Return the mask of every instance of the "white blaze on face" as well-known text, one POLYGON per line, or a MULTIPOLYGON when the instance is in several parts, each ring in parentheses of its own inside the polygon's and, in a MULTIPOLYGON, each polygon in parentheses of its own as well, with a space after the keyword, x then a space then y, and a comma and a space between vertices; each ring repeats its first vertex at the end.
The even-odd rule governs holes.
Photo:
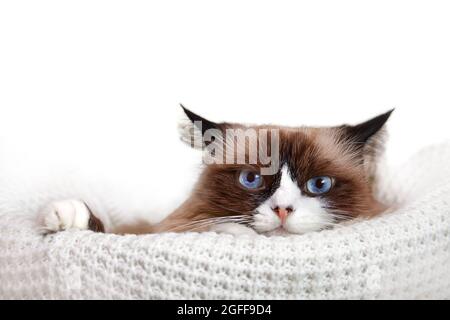
POLYGON ((281 179, 280 186, 272 196, 257 208, 254 218, 253 228, 259 232, 269 232, 278 229, 283 229, 290 233, 301 234, 322 229, 333 222, 333 217, 324 209, 325 203, 318 197, 314 198, 303 195, 297 183, 292 177, 286 164, 281 170, 281 179), (277 208, 288 208, 290 212, 283 222, 274 209, 277 208))

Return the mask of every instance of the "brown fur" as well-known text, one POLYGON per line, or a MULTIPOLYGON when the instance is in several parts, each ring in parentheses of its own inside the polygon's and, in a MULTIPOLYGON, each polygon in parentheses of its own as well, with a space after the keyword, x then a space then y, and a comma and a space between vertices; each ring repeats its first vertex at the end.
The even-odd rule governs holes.
POLYGON ((92 231, 97 232, 104 233, 105 231, 104 225, 103 225, 102 221, 95 216, 92 212, 87 204, 85 202, 86 209, 87 207, 90 215, 88 223, 88 229, 92 231))

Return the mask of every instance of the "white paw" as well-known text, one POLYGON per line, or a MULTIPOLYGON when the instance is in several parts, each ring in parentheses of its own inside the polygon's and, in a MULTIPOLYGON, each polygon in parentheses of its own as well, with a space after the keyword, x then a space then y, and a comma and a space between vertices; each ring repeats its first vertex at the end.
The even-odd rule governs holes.
POLYGON ((52 202, 41 210, 38 215, 38 221, 43 233, 48 233, 61 231, 71 229, 78 229, 85 230, 89 229, 90 212, 86 205, 82 201, 76 200, 65 200, 61 201, 52 202))
POLYGON ((212 227, 211 227, 210 231, 235 235, 256 235, 257 233, 256 231, 249 227, 240 224, 234 223, 222 223, 224 224, 219 224, 212 227))

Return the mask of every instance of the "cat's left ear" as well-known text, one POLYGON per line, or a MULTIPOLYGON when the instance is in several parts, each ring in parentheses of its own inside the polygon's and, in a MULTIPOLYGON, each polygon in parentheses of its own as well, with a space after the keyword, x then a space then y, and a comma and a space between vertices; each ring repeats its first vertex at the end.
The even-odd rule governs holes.
POLYGON ((205 133, 209 130, 215 130, 222 131, 222 125, 206 119, 196 114, 180 104, 181 110, 181 114, 178 126, 179 131, 181 140, 192 147, 199 149, 202 149, 205 143, 204 140, 205 133))
POLYGON ((351 150, 356 151, 355 155, 358 156, 354 159, 359 159, 360 163, 363 164, 366 176, 371 181, 376 180, 377 167, 379 162, 379 158, 384 151, 385 133, 386 133, 385 126, 394 109, 357 125, 352 126, 346 125, 339 128, 345 142, 351 146, 351 150))
POLYGON ((349 141, 357 149, 361 149, 367 146, 378 148, 383 143, 382 138, 385 130, 384 129, 386 123, 394 110, 393 108, 392 110, 357 125, 351 126, 347 125, 343 126, 344 133, 345 139, 349 141))

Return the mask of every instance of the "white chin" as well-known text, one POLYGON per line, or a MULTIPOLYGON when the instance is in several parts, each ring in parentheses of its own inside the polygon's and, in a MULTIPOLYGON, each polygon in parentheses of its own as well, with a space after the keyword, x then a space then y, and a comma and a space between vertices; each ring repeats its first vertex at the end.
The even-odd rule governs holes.
POLYGON ((281 227, 278 228, 267 232, 262 233, 269 236, 284 236, 291 235, 293 234, 289 232, 285 229, 281 227))

